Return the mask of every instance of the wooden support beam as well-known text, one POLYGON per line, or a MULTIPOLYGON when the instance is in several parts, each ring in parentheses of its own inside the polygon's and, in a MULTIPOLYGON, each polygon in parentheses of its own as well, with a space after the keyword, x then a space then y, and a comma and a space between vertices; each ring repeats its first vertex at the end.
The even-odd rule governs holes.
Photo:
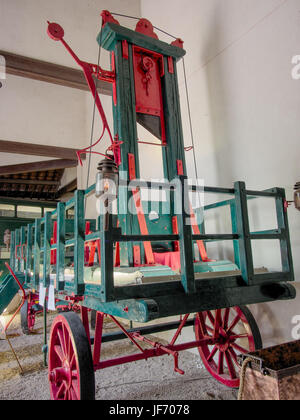
POLYGON ((60 197, 70 192, 72 192, 77 189, 77 178, 76 178, 66 185, 60 189, 59 190, 57 194, 58 194, 58 197, 60 197))
MULTIPOLYGON (((26 155, 34 156, 51 157, 59 159, 73 160, 77 160, 76 149, 38 144, 21 142, 2 140, 0 140, 0 152, 6 153, 26 155)), ((85 156, 83 153, 83 158, 85 160, 85 156)))
MULTIPOLYGON (((47 62, 23 56, 0 50, 0 55, 4 56, 6 61, 6 73, 12 75, 19 76, 36 80, 78 89, 85 91, 88 91, 89 89, 82 70, 76 69, 47 62)), ((100 94, 112 96, 112 91, 111 86, 109 83, 102 81, 98 81, 98 90, 100 94)))
POLYGON ((42 180, 22 179, 4 178, 0 178, 0 183, 9 184, 17 184, 36 185, 41 185, 58 186, 60 185, 60 181, 48 181, 42 180))
POLYGON ((61 169, 75 167, 79 164, 77 160, 57 159, 58 160, 43 161, 23 164, 0 166, 0 176, 3 175, 17 174, 20 173, 33 172, 51 170, 61 169))

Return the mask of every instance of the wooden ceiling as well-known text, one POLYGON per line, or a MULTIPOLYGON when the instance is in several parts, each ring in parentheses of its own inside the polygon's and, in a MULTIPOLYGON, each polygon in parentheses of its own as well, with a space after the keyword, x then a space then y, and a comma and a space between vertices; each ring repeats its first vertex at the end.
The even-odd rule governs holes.
POLYGON ((60 186, 60 182, 64 172, 64 169, 56 169, 58 170, 40 171, 23 173, 0 176, 0 197, 27 199, 37 199, 49 201, 55 201, 58 197, 58 193, 60 186))

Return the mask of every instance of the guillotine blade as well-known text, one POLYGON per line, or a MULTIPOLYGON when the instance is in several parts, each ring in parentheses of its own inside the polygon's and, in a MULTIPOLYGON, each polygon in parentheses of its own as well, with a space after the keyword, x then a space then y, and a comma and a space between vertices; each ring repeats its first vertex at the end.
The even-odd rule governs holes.
POLYGON ((147 130, 153 135, 159 139, 162 140, 162 134, 161 121, 160 117, 147 114, 139 113, 137 113, 137 122, 147 130))

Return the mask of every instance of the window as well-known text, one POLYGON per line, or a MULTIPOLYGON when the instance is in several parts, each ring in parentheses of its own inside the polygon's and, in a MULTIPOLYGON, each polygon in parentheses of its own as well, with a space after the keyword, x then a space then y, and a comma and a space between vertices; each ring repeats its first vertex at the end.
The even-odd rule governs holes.
POLYGON ((39 218, 42 216, 42 210, 40 207, 28 206, 18 206, 17 209, 17 217, 20 218, 28 218, 32 219, 39 218))
POLYGON ((13 205, 0 204, 0 217, 15 217, 15 206, 13 205))

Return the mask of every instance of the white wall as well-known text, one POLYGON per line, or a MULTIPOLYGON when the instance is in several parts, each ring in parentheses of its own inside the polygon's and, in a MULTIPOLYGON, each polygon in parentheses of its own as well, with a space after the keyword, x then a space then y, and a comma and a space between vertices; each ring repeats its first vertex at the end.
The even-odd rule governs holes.
MULTIPOLYGON (((299 180, 300 81, 292 78, 292 57, 300 54, 299 0, 209 0, 164 0, 141 0, 142 16, 147 18, 156 26, 184 40, 184 47, 187 52, 185 59, 192 120, 196 147, 197 165, 199 177, 204 178, 206 185, 231 186, 235 180, 245 181, 249 189, 262 189, 276 186, 286 188, 288 200, 292 200, 294 183, 299 180)), ((271 305, 260 305, 254 310, 270 345, 270 326, 266 321, 268 311, 274 316, 273 324, 287 322, 289 315, 299 313, 299 297, 296 301, 271 305)), ((276 223, 274 205, 267 200, 254 201, 249 206, 251 225, 252 230, 274 228, 276 223)), ((261 244, 253 244, 254 259, 257 267, 264 265, 272 271, 281 267, 277 244, 266 245, 264 240, 261 244)), ((299 237, 300 215, 292 206, 289 210, 289 218, 296 280, 300 280, 300 241, 299 237)), ((191 143, 182 66, 178 63, 183 121, 186 146, 191 143)), ((207 216, 207 232, 213 232, 218 228, 224 232, 229 231, 229 224, 222 215, 212 214, 207 216)), ((271 328, 271 336, 274 342, 291 338, 289 325, 285 332, 282 326, 276 331, 271 328)), ((232 257, 232 250, 223 245, 209 249, 212 257, 232 257)), ((187 156, 189 176, 195 175, 191 151, 187 156)), ((171 38, 157 32, 160 39, 171 42, 171 38)))

